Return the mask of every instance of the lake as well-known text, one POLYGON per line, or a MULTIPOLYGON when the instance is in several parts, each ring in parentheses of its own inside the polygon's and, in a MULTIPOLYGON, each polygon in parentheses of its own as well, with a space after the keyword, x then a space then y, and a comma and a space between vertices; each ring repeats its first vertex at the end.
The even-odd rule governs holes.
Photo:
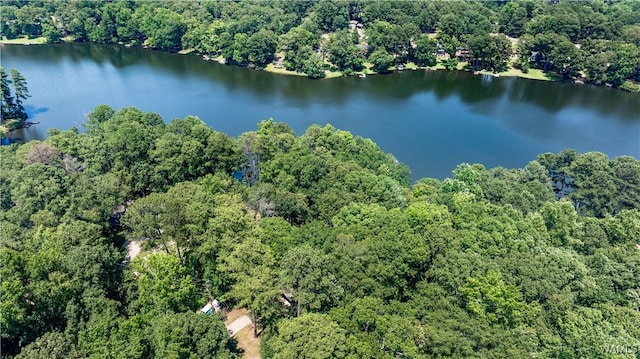
POLYGON ((49 128, 69 129, 74 126, 80 128, 88 113, 99 104, 106 104, 117 109, 131 106, 160 114, 166 121, 191 115, 198 116, 214 129, 235 136, 255 129, 258 121, 270 118, 285 122, 301 135, 310 124, 329 124, 357 135, 370 138, 384 150, 410 166, 414 180, 424 177, 446 178, 458 163, 482 163, 488 167, 522 167, 541 153, 573 148, 581 152, 600 151, 610 156, 630 155, 640 159, 640 96, 612 89, 573 84, 475 75, 464 72, 409 70, 388 75, 322 80, 311 80, 304 77, 279 75, 204 61, 198 56, 172 54, 136 48, 82 44, 37 45, 4 45, 0 47, 1 63, 6 69, 16 68, 26 77, 31 96, 25 103, 31 119, 41 123, 25 131, 25 139, 43 139, 49 128))

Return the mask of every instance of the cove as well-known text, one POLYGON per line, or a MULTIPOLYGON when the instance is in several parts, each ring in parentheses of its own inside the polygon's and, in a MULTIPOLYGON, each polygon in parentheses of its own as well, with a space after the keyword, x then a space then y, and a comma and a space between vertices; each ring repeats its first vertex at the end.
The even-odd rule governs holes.
POLYGON ((600 151, 610 156, 630 155, 640 159, 640 96, 608 88, 511 78, 497 78, 461 72, 435 71, 406 71, 395 74, 313 81, 303 77, 280 75, 203 61, 197 56, 172 54, 142 49, 86 44, 35 45, 0 45, 2 67, 18 69, 27 79, 31 97, 25 103, 31 120, 41 123, 22 132, 25 139, 43 139, 50 128, 67 129, 74 127, 81 129, 87 113, 101 103, 117 109, 131 106, 160 114, 166 121, 191 115, 198 116, 214 129, 235 136, 255 129, 258 122, 270 117, 288 124, 300 135, 311 124, 328 125, 370 138, 384 150, 410 166, 414 180, 424 177, 446 178, 459 162, 481 163, 488 167, 522 167, 541 153, 573 148, 581 152, 600 151))

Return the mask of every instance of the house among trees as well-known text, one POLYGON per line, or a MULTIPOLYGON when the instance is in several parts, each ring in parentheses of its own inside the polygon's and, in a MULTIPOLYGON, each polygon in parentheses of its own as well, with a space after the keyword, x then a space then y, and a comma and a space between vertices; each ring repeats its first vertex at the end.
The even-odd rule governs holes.
POLYGON ((363 54, 365 54, 369 53, 370 47, 371 46, 365 43, 361 43, 361 44, 354 45, 358 48, 362 50, 363 54))
POLYGON ((460 61, 467 61, 472 58, 472 55, 469 49, 458 48, 455 54, 457 60, 460 61))
POLYGON ((539 52, 537 51, 531 51, 530 54, 529 58, 529 62, 536 62, 539 52))
POLYGON ((217 313, 221 311, 221 307, 219 301, 215 299, 214 300, 209 302, 202 308, 198 311, 202 314, 212 315, 213 313, 217 313))

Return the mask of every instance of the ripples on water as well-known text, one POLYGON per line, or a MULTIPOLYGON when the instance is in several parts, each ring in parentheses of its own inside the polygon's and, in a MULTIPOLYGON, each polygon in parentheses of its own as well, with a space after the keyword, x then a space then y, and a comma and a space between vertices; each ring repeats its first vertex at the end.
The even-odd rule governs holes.
POLYGON ((314 81, 299 77, 277 75, 202 61, 198 56, 185 56, 135 48, 81 44, 63 44, 42 46, 2 45, 2 61, 5 68, 16 68, 26 76, 32 97, 27 101, 28 111, 41 124, 25 131, 26 138, 44 138, 47 128, 56 127, 62 129, 81 126, 86 114, 99 104, 107 104, 115 108, 134 106, 146 111, 157 112, 167 120, 192 114, 198 116, 215 129, 234 136, 255 129, 258 121, 271 117, 286 122, 300 135, 311 124, 328 124, 371 139, 411 167, 414 178, 428 177, 445 178, 459 162, 479 162, 488 166, 521 167, 541 153, 572 147, 582 152, 596 150, 615 156, 625 154, 640 158, 640 99, 638 95, 611 89, 572 84, 487 76, 475 76, 469 73, 441 71, 410 71, 389 75, 314 81))

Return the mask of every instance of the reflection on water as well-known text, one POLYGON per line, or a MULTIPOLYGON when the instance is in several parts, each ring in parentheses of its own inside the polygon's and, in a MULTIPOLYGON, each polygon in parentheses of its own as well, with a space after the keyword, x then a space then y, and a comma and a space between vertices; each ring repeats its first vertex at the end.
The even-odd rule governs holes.
POLYGON ((202 61, 198 56, 170 54, 137 48, 80 44, 41 46, 6 46, 1 47, 3 67, 17 67, 27 78, 31 94, 27 111, 35 121, 42 123, 27 130, 26 138, 42 138, 50 126, 64 129, 81 126, 86 114, 99 104, 105 103, 115 108, 135 106, 145 111, 157 112, 167 120, 192 114, 200 117, 214 128, 234 136, 255 129, 258 121, 271 117, 287 123, 300 134, 312 123, 332 125, 372 139, 384 149, 411 166, 415 178, 426 176, 444 178, 459 162, 481 162, 489 166, 521 167, 540 153, 572 147, 581 151, 598 150, 613 156, 624 154, 640 157, 640 99, 638 95, 611 89, 572 84, 474 75, 462 72, 410 70, 390 75, 313 81, 302 77, 278 75, 202 61))
POLYGON ((33 118, 39 114, 47 112, 50 109, 47 107, 38 107, 31 104, 25 104, 24 107, 27 114, 29 118, 33 118))

